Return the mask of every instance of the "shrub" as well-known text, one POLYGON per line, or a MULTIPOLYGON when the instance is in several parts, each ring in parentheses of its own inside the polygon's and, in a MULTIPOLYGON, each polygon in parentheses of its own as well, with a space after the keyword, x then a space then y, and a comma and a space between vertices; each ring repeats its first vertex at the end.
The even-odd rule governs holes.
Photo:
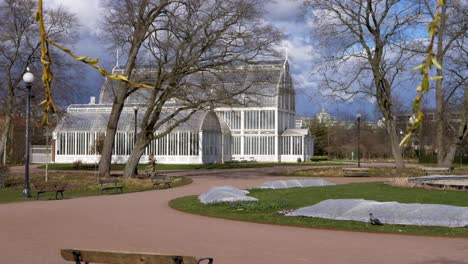
POLYGON ((288 202, 283 200, 278 200, 280 201, 273 201, 267 202, 263 201, 253 202, 240 202, 228 203, 230 208, 235 210, 256 211, 254 212, 263 211, 275 211, 279 210, 284 209, 288 206, 288 202))
POLYGON ((0 165, 0 189, 3 189, 4 187, 4 180, 9 174, 9 168, 5 166, 0 165))
POLYGON ((81 169, 83 168, 83 164, 81 160, 77 160, 76 162, 75 160, 72 164, 72 168, 74 169, 78 169, 76 170, 81 169))

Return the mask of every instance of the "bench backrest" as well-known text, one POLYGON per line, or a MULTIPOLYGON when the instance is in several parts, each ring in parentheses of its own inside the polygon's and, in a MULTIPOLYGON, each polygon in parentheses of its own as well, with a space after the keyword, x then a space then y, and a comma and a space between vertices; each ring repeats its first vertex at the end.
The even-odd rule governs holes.
POLYGON ((196 264, 200 263, 211 264, 214 262, 211 258, 201 259, 191 256, 179 256, 165 255, 150 253, 117 252, 92 251, 88 250, 68 249, 62 249, 61 254, 64 259, 68 261, 73 261, 77 263, 77 259, 83 263, 98 263, 131 264, 135 263, 144 264, 196 264))
POLYGON ((109 178, 111 179, 101 179, 99 180, 99 184, 103 185, 104 184, 117 184, 119 180, 114 178, 109 178))
POLYGON ((157 174, 150 177, 150 178, 154 180, 157 180, 168 179, 168 176, 163 174, 157 174))
POLYGON ((454 168, 446 167, 432 167, 434 168, 428 167, 423 168, 424 171, 450 171, 454 168))
POLYGON ((361 171, 359 172, 363 171, 361 172, 369 171, 369 168, 344 168, 341 170, 346 171, 361 171))
POLYGON ((67 187, 67 183, 33 183, 33 187, 37 190, 53 190, 64 189, 67 187))

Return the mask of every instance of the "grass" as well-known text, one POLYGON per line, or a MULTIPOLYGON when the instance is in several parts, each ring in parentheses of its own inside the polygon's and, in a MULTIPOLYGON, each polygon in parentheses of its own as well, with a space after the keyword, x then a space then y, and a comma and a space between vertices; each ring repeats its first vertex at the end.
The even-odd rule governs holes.
MULTIPOLYGON (((158 170, 185 170, 208 169, 221 169, 244 168, 259 168, 279 166, 322 166, 339 165, 343 165, 343 163, 338 161, 321 161, 319 162, 313 162, 291 163, 272 163, 250 162, 227 162, 223 164, 158 164, 157 167, 158 170)), ((78 168, 74 167, 73 164, 53 163, 48 165, 50 170, 86 170, 91 171, 96 169, 95 164, 83 164, 78 168)), ((113 164, 110 170, 123 170, 126 164, 113 164)), ((139 164, 138 167, 141 170, 147 169, 148 164, 139 164)), ((45 165, 38 167, 41 169, 45 169, 45 165)))
MULTIPOLYGON (((98 183, 97 177, 92 174, 84 172, 56 172, 50 173, 48 183, 67 183, 67 189, 64 193, 65 199, 76 198, 76 197, 100 195, 100 187, 98 183)), ((44 179, 42 174, 33 174, 31 177, 31 195, 34 197, 30 199, 24 199, 22 193, 24 178, 18 175, 8 177, 5 183, 19 183, 12 187, 8 187, 0 190, 0 203, 16 202, 34 200, 36 196, 33 185, 36 182, 44 183, 44 179)), ((119 178, 119 181, 125 185, 124 193, 152 190, 152 183, 150 179, 127 179, 119 178)), ((186 185, 193 181, 189 178, 175 178, 172 186, 175 187, 186 185)), ((47 193, 41 194, 40 199, 42 200, 55 199, 55 192, 51 192, 47 193)), ((109 191, 108 194, 114 193, 113 191, 109 191)))
POLYGON ((407 234, 455 236, 468 236, 468 228, 427 227, 395 225, 373 226, 363 222, 331 220, 318 218, 292 217, 280 215, 276 211, 295 209, 312 205, 327 199, 353 199, 360 198, 379 201, 395 201, 403 203, 424 203, 443 204, 459 206, 468 206, 468 192, 456 191, 415 189, 391 186, 383 183, 357 183, 350 184, 320 187, 298 188, 275 190, 252 190, 249 195, 258 198, 260 202, 207 205, 200 204, 196 196, 183 197, 171 201, 169 206, 182 211, 207 216, 237 220, 283 225, 345 230, 407 234))

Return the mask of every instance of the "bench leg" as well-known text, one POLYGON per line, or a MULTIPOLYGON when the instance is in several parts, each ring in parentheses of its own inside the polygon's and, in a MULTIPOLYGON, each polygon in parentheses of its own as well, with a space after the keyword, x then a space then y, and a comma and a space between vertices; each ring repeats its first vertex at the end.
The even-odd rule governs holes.
POLYGON ((58 195, 60 192, 61 198, 62 200, 64 198, 63 193, 63 191, 58 191, 57 190, 56 195, 55 197, 57 201, 58 199, 58 195))
POLYGON ((40 196, 40 194, 45 193, 44 191, 38 191, 37 193, 36 200, 39 200, 40 196))

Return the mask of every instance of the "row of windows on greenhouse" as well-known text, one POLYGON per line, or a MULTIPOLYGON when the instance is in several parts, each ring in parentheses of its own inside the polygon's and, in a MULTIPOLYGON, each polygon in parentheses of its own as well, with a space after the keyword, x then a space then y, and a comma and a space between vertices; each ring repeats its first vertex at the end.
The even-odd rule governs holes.
MULTIPOLYGON (((244 129, 275 129, 275 111, 271 110, 253 110, 251 111, 244 111, 244 129)), ((224 120, 230 129, 241 129, 241 121, 242 123, 241 115, 241 111, 228 111, 224 112, 217 112, 218 116, 224 120)))
POLYGON ((153 140, 150 144, 145 150, 145 155, 153 154, 159 156, 195 156, 199 155, 199 136, 198 132, 182 131, 178 131, 170 133, 163 137, 153 140))
POLYGON ((94 155, 96 154, 98 138, 103 137, 104 133, 92 132, 63 132, 57 134, 57 154, 62 155, 94 155))
MULTIPOLYGON (((182 131, 178 131, 169 134, 161 138, 156 139, 151 142, 145 150, 144 155, 154 154, 158 156, 195 156, 199 155, 199 136, 198 132, 182 131)), ((104 133, 100 132, 62 132, 57 134, 57 155, 96 155, 97 143, 99 139, 104 137, 104 133)), ((115 138, 115 144, 113 150, 113 155, 130 155, 133 148, 133 133, 117 132, 115 138)))
POLYGON ((280 130, 283 129, 291 128, 295 127, 295 118, 294 114, 282 112, 280 111, 277 113, 279 114, 278 119, 279 126, 278 126, 280 130))
MULTIPOLYGON (((275 137, 267 136, 245 136, 244 139, 244 155, 275 155, 275 137)), ((242 155, 241 150, 241 136, 233 136, 232 139, 232 144, 231 146, 233 155, 242 155)))
POLYGON ((281 155, 302 155, 302 137, 300 136, 286 136, 280 138, 280 151, 281 155))
POLYGON ((241 111, 220 111, 222 112, 217 112, 218 117, 225 121, 227 125, 228 125, 230 129, 241 129, 241 111))
POLYGON ((244 116, 245 114, 245 121, 244 128, 247 129, 274 129, 275 127, 275 112, 273 111, 265 111, 261 110, 263 111, 245 111, 244 116))
POLYGON ((249 136, 244 138, 244 154, 247 155, 274 155, 275 153, 275 145, 274 143, 275 137, 265 136, 249 136))
POLYGON ((283 109, 291 110, 295 109, 295 104, 294 100, 295 94, 289 90, 285 89, 282 89, 282 91, 279 96, 279 107, 283 109))
POLYGON ((231 142, 231 147, 233 156, 234 155, 241 155, 241 137, 237 136, 233 136, 231 142))
POLYGON ((221 138, 222 138, 221 134, 217 132, 216 132, 207 131, 203 132, 203 139, 202 143, 203 147, 203 154, 205 155, 212 156, 216 156, 221 154, 221 143, 222 145, 221 138))
POLYGON ((313 155, 313 139, 310 137, 306 137, 304 140, 304 154, 307 155, 313 155))

